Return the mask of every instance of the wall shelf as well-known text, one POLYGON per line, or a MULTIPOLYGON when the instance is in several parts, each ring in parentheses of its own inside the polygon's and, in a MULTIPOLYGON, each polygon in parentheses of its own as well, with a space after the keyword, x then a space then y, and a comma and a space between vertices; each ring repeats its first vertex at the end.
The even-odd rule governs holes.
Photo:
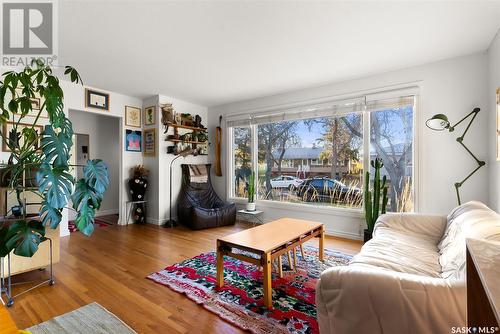
POLYGON ((198 141, 189 141, 178 139, 167 139, 164 141, 176 142, 180 142, 190 144, 207 144, 207 142, 206 141, 202 142, 198 141))
POLYGON ((202 128, 191 126, 176 124, 171 122, 167 122, 166 126, 167 125, 170 127, 177 128, 188 129, 194 131, 202 132, 206 132, 207 130, 206 128, 202 128))

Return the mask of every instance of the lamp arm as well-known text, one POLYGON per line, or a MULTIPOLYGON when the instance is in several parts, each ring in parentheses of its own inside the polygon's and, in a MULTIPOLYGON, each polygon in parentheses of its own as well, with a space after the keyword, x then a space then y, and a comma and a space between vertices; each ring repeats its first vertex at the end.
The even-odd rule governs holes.
POLYGON ((472 115, 474 115, 470 121, 464 132, 461 137, 463 138, 469 129, 473 121, 479 112, 480 110, 480 108, 474 108, 473 111, 472 111, 460 120, 455 124, 451 126, 449 130, 450 132, 454 131, 454 128, 460 124, 472 115))
POLYGON ((474 159, 478 165, 474 170, 465 177, 462 181, 455 183, 456 194, 457 196, 459 206, 461 201, 459 188, 474 174, 482 167, 486 164, 485 161, 479 160, 472 152, 463 142, 465 136, 480 110, 480 108, 474 108, 474 110, 468 114, 463 118, 455 124, 449 128, 450 132, 454 131, 454 128, 460 124, 472 115, 472 117, 469 122, 466 128, 460 137, 456 138, 456 140, 474 159))

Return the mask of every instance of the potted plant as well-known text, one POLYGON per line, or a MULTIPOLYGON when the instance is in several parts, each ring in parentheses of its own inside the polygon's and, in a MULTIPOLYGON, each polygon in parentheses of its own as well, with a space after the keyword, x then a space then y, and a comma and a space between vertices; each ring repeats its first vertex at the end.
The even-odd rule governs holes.
POLYGON ((255 173, 253 170, 250 176, 248 186, 248 202, 246 205, 246 211, 254 211, 256 210, 255 201, 255 173))
POLYGON ((372 237, 374 226, 380 214, 386 213, 386 208, 388 201, 387 191, 388 189, 386 176, 384 174, 381 184, 380 177, 380 171, 383 166, 383 161, 379 158, 371 161, 371 165, 375 170, 372 190, 370 190, 370 175, 369 171, 366 171, 365 176, 364 198, 365 218, 367 229, 364 230, 364 242, 369 241, 372 237))
MULTIPOLYGON (((109 176, 106 164, 101 160, 89 160, 83 168, 83 179, 75 180, 71 174, 69 161, 73 132, 71 121, 65 115, 63 105, 63 92, 58 79, 50 67, 40 60, 34 60, 31 65, 18 72, 14 71, 3 73, 0 83, 0 123, 4 125, 9 122, 10 129, 9 133, 0 132, 3 141, 10 151, 8 163, 0 165, 2 182, 6 182, 8 187, 16 192, 19 204, 17 208, 18 216, 0 221, 0 257, 4 257, 12 251, 15 255, 29 257, 36 253, 39 244, 45 240, 45 232, 47 228, 56 229, 61 221, 63 210, 67 208, 77 211, 76 224, 79 230, 86 235, 91 235, 94 229, 94 214, 99 208, 105 192, 109 184, 109 176), (40 213, 34 217, 27 215, 25 197, 19 195, 26 191, 35 192, 40 198, 40 213), (43 128, 37 123, 43 111, 48 115, 48 123, 43 128), (36 173, 35 180, 26 182, 32 173, 36 173), (35 98, 44 102, 39 106, 33 102, 35 98)), ((77 71, 66 65, 64 73, 74 83, 80 83, 81 79, 77 71)))

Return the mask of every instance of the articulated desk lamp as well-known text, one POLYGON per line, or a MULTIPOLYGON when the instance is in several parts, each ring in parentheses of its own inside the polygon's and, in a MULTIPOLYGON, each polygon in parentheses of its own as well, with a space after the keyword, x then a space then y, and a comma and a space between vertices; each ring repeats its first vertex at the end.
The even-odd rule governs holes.
POLYGON ((470 127, 480 110, 480 108, 473 108, 475 109, 455 124, 451 125, 446 115, 442 114, 437 114, 432 117, 426 121, 426 126, 433 130, 439 131, 448 130, 449 132, 453 132, 457 126, 463 122, 468 118, 472 116, 465 130, 461 136, 456 139, 457 142, 464 147, 464 148, 474 159, 478 165, 474 170, 461 181, 454 184, 456 191, 456 193, 459 206, 461 203, 459 188, 475 173, 482 167, 486 164, 485 161, 482 161, 477 158, 463 142, 463 140, 470 127))

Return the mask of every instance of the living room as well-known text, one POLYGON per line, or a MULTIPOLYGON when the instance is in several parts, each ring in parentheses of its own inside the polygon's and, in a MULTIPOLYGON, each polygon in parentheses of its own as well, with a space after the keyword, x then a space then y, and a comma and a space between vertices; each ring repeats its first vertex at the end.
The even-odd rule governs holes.
POLYGON ((0 245, 0 333, 9 333, 311 333, 497 333, 500 322, 500 215, 500 1, 319 1, 84 1, 46 0, 26 2, 2 0, 1 132, 0 245))

